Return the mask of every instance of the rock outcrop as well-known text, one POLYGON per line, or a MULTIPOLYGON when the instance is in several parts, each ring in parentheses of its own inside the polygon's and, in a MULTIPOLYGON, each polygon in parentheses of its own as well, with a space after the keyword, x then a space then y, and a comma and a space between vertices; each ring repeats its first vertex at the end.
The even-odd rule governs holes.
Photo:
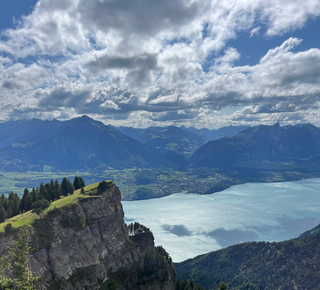
MULTIPOLYGON (((31 237, 34 248, 30 260, 32 272, 36 275, 42 275, 36 288, 41 289, 109 289, 105 287, 112 285, 112 289, 173 289, 175 281, 175 272, 171 263, 166 257, 161 257, 154 246, 152 233, 144 233, 139 237, 129 237, 124 220, 124 214, 121 202, 121 194, 117 186, 113 185, 101 195, 84 199, 75 204, 51 211, 44 217, 33 224, 31 237), (152 257, 161 258, 163 263, 161 268, 153 267, 152 260, 150 265, 152 272, 146 267, 147 263, 143 260, 148 256, 150 259, 150 251, 152 257), (122 280, 120 273, 131 273, 122 280)), ((7 252, 11 237, 6 236, 0 239, 0 255, 7 252)))

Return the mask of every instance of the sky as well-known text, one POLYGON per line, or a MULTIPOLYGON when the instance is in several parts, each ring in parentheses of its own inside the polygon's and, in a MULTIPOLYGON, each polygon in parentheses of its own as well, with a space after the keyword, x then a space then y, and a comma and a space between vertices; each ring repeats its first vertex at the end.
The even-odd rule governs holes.
POLYGON ((108 125, 140 127, 175 125, 215 128, 231 125, 279 124, 284 125, 309 122, 320 127, 320 0, 241 0, 174 0, 1 0, 0 5, 0 121, 35 118, 64 120, 81 116, 85 114, 108 125))

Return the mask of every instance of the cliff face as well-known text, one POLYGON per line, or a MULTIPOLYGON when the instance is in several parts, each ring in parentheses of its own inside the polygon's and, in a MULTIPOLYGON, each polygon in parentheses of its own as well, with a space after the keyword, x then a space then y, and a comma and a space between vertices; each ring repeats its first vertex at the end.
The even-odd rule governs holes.
MULTIPOLYGON (((32 272, 41 276, 37 289, 105 289, 106 285, 111 282, 116 285, 113 289, 122 289, 122 283, 117 275, 117 283, 112 282, 116 273, 123 271, 133 272, 142 266, 145 251, 155 251, 152 232, 147 233, 145 237, 136 237, 137 241, 129 238, 124 221, 124 214, 121 203, 121 194, 118 188, 114 185, 100 196, 95 196, 82 200, 77 204, 53 211, 43 218, 34 223, 32 234, 32 245, 36 246, 30 258, 32 272)), ((135 278, 125 283, 133 283, 133 289, 173 289, 175 280, 175 273, 171 265, 168 264, 157 272, 152 273, 153 277, 148 274, 144 284, 136 287, 135 283, 140 282, 135 278)), ((5 252, 9 244, 10 237, 4 237, 0 242, 1 252, 5 252)))

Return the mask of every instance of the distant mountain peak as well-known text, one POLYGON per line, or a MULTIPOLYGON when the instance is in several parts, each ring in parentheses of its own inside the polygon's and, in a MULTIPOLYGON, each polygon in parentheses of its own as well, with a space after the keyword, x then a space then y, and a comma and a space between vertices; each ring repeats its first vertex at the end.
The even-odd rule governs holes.
POLYGON ((81 117, 75 119, 83 120, 92 121, 93 121, 95 120, 86 115, 82 115, 81 117))

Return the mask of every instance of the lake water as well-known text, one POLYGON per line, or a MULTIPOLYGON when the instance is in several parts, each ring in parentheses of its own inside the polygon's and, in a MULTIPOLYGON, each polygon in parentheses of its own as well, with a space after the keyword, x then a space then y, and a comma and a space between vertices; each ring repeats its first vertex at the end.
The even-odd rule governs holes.
POLYGON ((202 195, 179 193, 157 199, 137 201, 127 201, 123 202, 126 223, 136 221, 150 228, 154 234, 156 245, 162 245, 170 254, 174 262, 179 262, 198 255, 223 248, 237 243, 249 241, 281 241, 297 237, 303 232, 312 228, 320 223, 320 179, 309 179, 300 181, 276 183, 252 183, 234 186, 224 191, 208 195, 202 195))

